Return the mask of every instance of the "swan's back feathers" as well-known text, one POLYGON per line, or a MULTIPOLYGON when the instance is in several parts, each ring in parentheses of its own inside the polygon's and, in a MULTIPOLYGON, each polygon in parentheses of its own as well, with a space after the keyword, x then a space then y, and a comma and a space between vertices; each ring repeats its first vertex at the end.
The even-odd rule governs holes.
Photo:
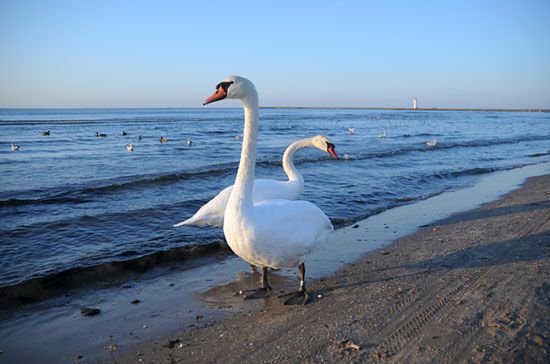
MULTIPOLYGON (((223 190, 211 200, 200 208, 192 217, 173 226, 175 227, 186 225, 207 226, 222 227, 224 218, 225 209, 234 186, 232 185, 223 190)), ((298 198, 303 188, 303 182, 299 181, 281 181, 266 179, 256 179, 254 182, 253 198, 255 203, 266 200, 279 199, 283 199, 294 200, 298 198)))

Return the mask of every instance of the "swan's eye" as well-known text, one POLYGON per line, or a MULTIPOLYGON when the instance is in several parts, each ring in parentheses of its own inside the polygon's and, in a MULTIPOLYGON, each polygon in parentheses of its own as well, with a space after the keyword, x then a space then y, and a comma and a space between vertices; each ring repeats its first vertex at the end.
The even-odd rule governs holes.
POLYGON ((226 94, 230 85, 234 83, 233 81, 227 81, 225 82, 221 82, 216 85, 216 90, 218 90, 221 86, 226 94))

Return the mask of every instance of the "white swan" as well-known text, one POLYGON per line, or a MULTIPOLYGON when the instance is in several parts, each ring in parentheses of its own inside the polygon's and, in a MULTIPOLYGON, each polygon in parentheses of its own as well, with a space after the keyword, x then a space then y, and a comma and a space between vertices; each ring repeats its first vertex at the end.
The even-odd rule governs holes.
MULTIPOLYGON (((295 200, 299 197, 303 189, 304 185, 303 177, 295 167, 293 161, 293 157, 298 150, 309 147, 314 147, 327 152, 336 159, 338 159, 334 145, 326 136, 318 135, 313 137, 296 141, 289 145, 285 151, 283 157, 283 169, 288 177, 288 181, 283 181, 268 179, 258 179, 254 180, 253 194, 253 202, 257 203, 264 200, 280 199, 295 200)), ((226 206, 234 186, 232 185, 223 190, 207 203, 200 208, 192 217, 173 226, 193 225, 202 226, 209 225, 219 227, 223 227, 223 218, 226 206)))
POLYGON ((437 141, 435 138, 431 140, 426 142, 426 145, 430 147, 435 147, 437 145, 437 141))
POLYGON ((216 86, 216 91, 203 103, 206 104, 226 98, 239 99, 243 102, 245 118, 241 157, 234 187, 226 208, 223 228, 225 237, 230 248, 240 257, 249 263, 262 268, 262 277, 259 289, 246 295, 245 298, 265 297, 269 294, 270 288, 267 277, 267 267, 278 268, 298 266, 300 273, 300 289, 285 301, 285 303, 307 303, 308 297, 305 287, 305 266, 301 258, 311 252, 320 244, 325 241, 334 228, 329 219, 317 206, 309 202, 300 200, 294 201, 280 199, 263 201, 255 204, 253 200, 253 188, 255 171, 258 124, 258 96, 254 86, 249 80, 236 76, 230 76, 216 86))

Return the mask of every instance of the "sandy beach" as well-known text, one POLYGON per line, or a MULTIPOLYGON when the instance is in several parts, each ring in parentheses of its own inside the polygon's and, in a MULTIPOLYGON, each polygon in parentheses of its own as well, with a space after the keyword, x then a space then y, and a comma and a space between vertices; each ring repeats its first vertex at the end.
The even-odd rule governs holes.
POLYGON ((103 358, 104 362, 190 363, 219 362, 378 362, 518 362, 543 363, 549 361, 550 315, 550 175, 530 178, 523 187, 496 201, 470 211, 456 214, 432 225, 422 227, 415 233, 365 255, 355 262, 345 266, 330 277, 309 282, 309 290, 314 300, 306 306, 293 307, 283 306, 276 296, 265 300, 257 311, 246 312, 221 320, 204 324, 187 333, 145 342, 103 358))

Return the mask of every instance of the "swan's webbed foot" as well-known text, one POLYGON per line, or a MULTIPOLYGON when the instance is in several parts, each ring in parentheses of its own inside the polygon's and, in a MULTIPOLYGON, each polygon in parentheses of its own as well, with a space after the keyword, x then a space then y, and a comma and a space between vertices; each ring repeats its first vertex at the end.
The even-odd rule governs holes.
POLYGON ((239 294, 243 296, 245 300, 249 299, 266 298, 269 296, 272 290, 271 286, 269 284, 267 277, 267 267, 262 267, 262 272, 260 282, 260 286, 258 289, 245 291, 240 291, 239 294))
POLYGON ((304 287, 304 289, 300 289, 299 291, 286 294, 280 295, 277 297, 283 298, 287 297, 287 298, 283 300, 283 304, 286 305, 304 305, 308 303, 309 301, 309 296, 307 292, 304 287))
POLYGON ((299 291, 287 294, 280 295, 279 298, 289 297, 283 301, 283 305, 292 305, 299 304, 306 305, 309 301, 309 296, 306 290, 305 285, 305 266, 303 262, 301 262, 298 267, 300 275, 300 287, 299 291))
POLYGON ((245 291, 240 292, 244 299, 245 300, 254 299, 265 298, 269 297, 269 296, 271 292, 271 287, 267 286, 269 287, 261 287, 257 289, 245 291))

